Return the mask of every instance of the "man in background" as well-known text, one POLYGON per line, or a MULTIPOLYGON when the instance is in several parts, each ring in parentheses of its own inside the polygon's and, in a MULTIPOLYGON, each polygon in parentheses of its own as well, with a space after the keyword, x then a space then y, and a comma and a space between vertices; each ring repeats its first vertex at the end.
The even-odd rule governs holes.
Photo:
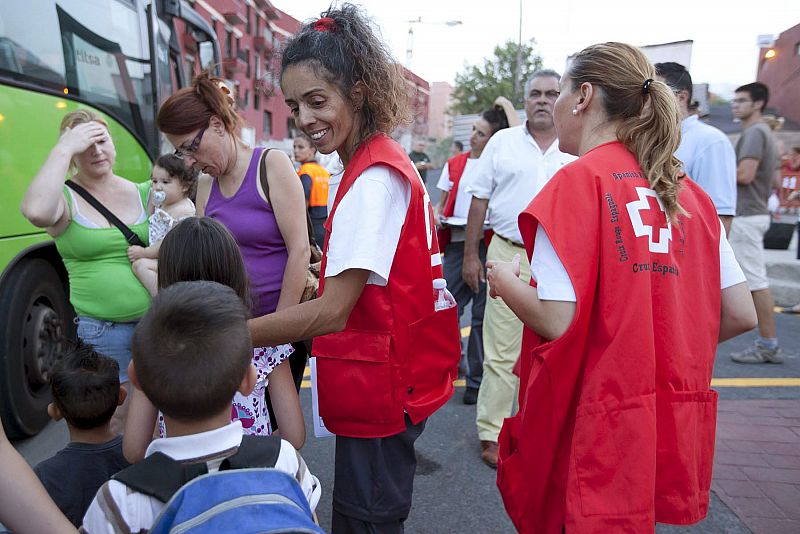
POLYGON ((771 221, 767 203, 773 187, 778 161, 776 145, 771 129, 762 119, 769 97, 768 87, 761 83, 755 82, 736 88, 732 106, 733 115, 741 121, 743 131, 736 145, 737 175, 737 208, 730 232, 730 242, 737 260, 744 271, 754 302, 758 319, 758 337, 752 346, 743 351, 731 355, 732 360, 739 363, 782 363, 783 359, 777 338, 774 315, 774 300, 770 290, 763 253, 763 238, 769 228, 771 221))

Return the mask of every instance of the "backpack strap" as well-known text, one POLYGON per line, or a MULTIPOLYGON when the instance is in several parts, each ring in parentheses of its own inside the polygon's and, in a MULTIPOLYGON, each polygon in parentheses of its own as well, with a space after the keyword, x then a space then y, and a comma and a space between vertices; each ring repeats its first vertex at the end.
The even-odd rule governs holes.
POLYGON ((208 472, 205 462, 194 464, 183 464, 159 452, 151 455, 139 462, 117 473, 112 479, 120 482, 137 492, 153 497, 165 503, 185 484, 191 480, 208 472))
POLYGON ((104 205, 95 197, 79 184, 71 180, 67 180, 65 184, 81 196, 93 207, 111 223, 121 231, 129 245, 137 245, 143 248, 147 246, 127 225, 118 218, 104 205))
POLYGON ((280 452, 282 444, 282 440, 277 436, 266 436, 244 435, 237 453, 225 459, 220 466, 220 470, 255 468, 272 468, 276 465, 280 452))
MULTIPOLYGON (((162 453, 158 452, 131 466, 115 474, 112 479, 120 482, 137 492, 153 497, 165 503, 184 485, 191 480, 208 472, 206 462, 185 464, 171 458, 162 453)), ((252 468, 270 468, 276 465, 281 447, 281 439, 276 436, 256 436, 244 435, 237 453, 225 459, 220 466, 220 470, 252 468)))
MULTIPOLYGON (((309 211, 305 209, 306 213, 308 238, 311 252, 310 263, 312 264, 321 261, 321 250, 314 236, 313 224, 310 217, 309 211)), ((266 160, 266 156, 271 149, 268 148, 263 151, 260 158, 259 167, 259 177, 261 185, 268 203, 271 205, 271 202, 269 192, 269 185, 267 175, 266 160)))

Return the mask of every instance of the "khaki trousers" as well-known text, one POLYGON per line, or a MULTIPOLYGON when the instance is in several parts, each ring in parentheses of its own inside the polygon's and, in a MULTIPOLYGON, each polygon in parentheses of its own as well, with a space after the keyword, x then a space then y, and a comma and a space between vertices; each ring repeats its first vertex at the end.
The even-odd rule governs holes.
MULTIPOLYGON (((480 440, 497 441, 504 418, 511 416, 516 400, 515 398, 518 386, 518 377, 513 374, 513 368, 520 356, 523 324, 501 299, 487 298, 483 325, 484 345, 484 360, 483 377, 478 394, 476 423, 480 440)), ((495 236, 492 240, 487 252, 487 260, 504 261, 511 261, 515 254, 520 254, 521 280, 530 281, 530 266, 525 250, 495 236)))

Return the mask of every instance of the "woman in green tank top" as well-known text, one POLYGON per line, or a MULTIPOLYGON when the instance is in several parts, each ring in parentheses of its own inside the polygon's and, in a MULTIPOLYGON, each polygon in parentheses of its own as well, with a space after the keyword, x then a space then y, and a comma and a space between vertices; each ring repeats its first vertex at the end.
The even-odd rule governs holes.
MULTIPOLYGON (((45 229, 54 239, 69 276, 70 301, 77 313, 78 336, 95 347, 97 351, 116 360, 120 367, 120 382, 126 384, 132 334, 137 321, 149 309, 150 295, 133 274, 127 255, 128 244, 121 232, 82 198, 64 185, 65 175, 82 186, 136 233, 142 241, 147 242, 147 197, 149 193, 149 181, 138 186, 113 173, 116 153, 105 119, 90 110, 78 110, 67 114, 62 121, 60 138, 26 192, 21 207, 23 215, 34 225, 45 229)), ((124 408, 118 409, 111 426, 121 431, 125 413, 124 408)))

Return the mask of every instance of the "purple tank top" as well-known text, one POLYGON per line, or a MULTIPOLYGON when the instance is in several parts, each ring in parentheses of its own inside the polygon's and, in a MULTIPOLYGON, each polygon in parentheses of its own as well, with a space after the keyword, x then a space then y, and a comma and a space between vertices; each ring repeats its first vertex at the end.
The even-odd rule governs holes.
POLYGON ((221 192, 217 181, 213 180, 211 190, 204 214, 222 223, 232 234, 239 245, 250 281, 253 304, 252 312, 255 317, 274 312, 277 306, 288 255, 285 243, 280 231, 272 207, 258 194, 257 183, 258 179, 257 168, 262 149, 256 148, 244 179, 237 192, 227 199, 221 192))

